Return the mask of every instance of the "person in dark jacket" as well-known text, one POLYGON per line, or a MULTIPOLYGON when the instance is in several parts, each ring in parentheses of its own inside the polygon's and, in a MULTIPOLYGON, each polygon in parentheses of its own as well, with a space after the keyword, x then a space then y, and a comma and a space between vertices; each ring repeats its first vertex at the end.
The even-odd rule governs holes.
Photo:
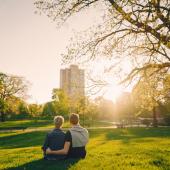
POLYGON ((65 154, 57 154, 59 155, 49 154, 47 156, 46 152, 47 148, 50 148, 52 150, 59 150, 63 148, 64 147, 65 137, 65 133, 61 130, 62 126, 62 125, 64 122, 64 118, 61 116, 57 116, 55 117, 54 118, 54 122, 55 128, 50 132, 46 135, 46 139, 45 140, 42 148, 44 156, 44 159, 51 160, 55 160, 64 159, 66 157, 65 154))
POLYGON ((72 126, 66 133, 64 148, 60 150, 56 150, 49 148, 46 151, 47 154, 58 155, 66 155, 67 153, 67 158, 85 158, 86 154, 86 150, 85 147, 88 142, 89 138, 88 132, 87 129, 84 128, 80 126, 79 121, 79 115, 74 113, 73 112, 70 116, 70 122, 72 126))

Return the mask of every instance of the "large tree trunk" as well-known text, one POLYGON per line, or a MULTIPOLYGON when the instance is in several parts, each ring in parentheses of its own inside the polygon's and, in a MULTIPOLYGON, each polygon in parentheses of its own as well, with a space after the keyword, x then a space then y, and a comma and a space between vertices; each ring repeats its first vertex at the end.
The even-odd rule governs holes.
POLYGON ((158 123, 157 116, 156 108, 154 106, 153 111, 153 127, 158 127, 158 123))

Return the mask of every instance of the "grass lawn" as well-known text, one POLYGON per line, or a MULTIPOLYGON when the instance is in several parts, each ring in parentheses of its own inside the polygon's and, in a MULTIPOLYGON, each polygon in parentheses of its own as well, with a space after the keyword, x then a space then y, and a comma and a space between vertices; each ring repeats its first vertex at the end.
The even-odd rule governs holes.
POLYGON ((0 126, 0 130, 9 129, 20 129, 24 128, 22 129, 31 128, 44 127, 49 126, 51 125, 51 121, 49 120, 20 120, 16 121, 7 121, 2 123, 1 121, 0 126))
MULTIPOLYGON (((11 121, 7 121, 2 123, 1 121, 0 126, 0 130, 4 130, 19 129, 26 129, 35 128, 33 129, 38 128, 53 128, 53 121, 52 119, 50 120, 25 120, 11 121)), ((85 126, 86 127, 90 127, 88 126, 97 127, 101 126, 103 127, 108 126, 112 126, 112 123, 108 122, 91 121, 86 121, 84 122, 85 126)), ((64 128, 68 128, 70 125, 68 121, 65 121, 63 126, 64 128)), ((83 125, 83 122, 80 123, 83 125)))
POLYGON ((128 129, 97 129, 89 130, 90 136, 90 141, 87 147, 87 155, 86 159, 82 160, 66 160, 58 162, 56 161, 46 161, 42 160, 42 156, 40 148, 45 137, 46 131, 42 131, 26 132, 22 131, 12 132, 0 132, 0 169, 7 170, 68 170, 66 169, 73 170, 103 170, 155 170, 170 170, 170 128, 148 128, 130 128, 128 129))

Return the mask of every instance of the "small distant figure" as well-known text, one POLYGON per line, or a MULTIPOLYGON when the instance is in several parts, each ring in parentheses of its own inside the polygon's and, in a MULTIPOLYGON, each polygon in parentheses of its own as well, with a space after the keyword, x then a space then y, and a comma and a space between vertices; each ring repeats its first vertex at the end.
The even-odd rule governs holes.
POLYGON ((54 123, 55 127, 52 131, 47 134, 44 144, 42 148, 44 155, 44 159, 49 160, 56 160, 63 159, 67 156, 66 155, 60 154, 56 155, 52 154, 48 154, 47 156, 46 152, 47 148, 50 148, 52 150, 59 150, 63 148, 64 147, 65 139, 65 133, 61 130, 63 129, 61 129, 64 122, 64 118, 61 116, 55 116, 54 119, 54 123))
POLYGON ((79 115, 74 113, 73 112, 70 116, 70 123, 72 127, 66 132, 64 148, 60 150, 55 149, 51 149, 50 147, 46 150, 46 154, 55 155, 67 155, 67 158, 85 158, 86 154, 86 148, 85 150, 86 144, 87 144, 89 139, 89 135, 87 129, 83 128, 79 123, 79 115))

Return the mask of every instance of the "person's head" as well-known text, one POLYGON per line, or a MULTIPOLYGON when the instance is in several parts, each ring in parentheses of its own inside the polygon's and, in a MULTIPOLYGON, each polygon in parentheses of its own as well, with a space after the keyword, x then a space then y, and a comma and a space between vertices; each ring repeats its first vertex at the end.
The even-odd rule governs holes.
POLYGON ((63 123, 64 123, 64 118, 61 116, 55 116, 54 119, 54 124, 56 128, 61 128, 63 123))
POLYGON ((71 113, 70 116, 70 123, 73 125, 78 125, 79 123, 79 115, 75 113, 71 113))

